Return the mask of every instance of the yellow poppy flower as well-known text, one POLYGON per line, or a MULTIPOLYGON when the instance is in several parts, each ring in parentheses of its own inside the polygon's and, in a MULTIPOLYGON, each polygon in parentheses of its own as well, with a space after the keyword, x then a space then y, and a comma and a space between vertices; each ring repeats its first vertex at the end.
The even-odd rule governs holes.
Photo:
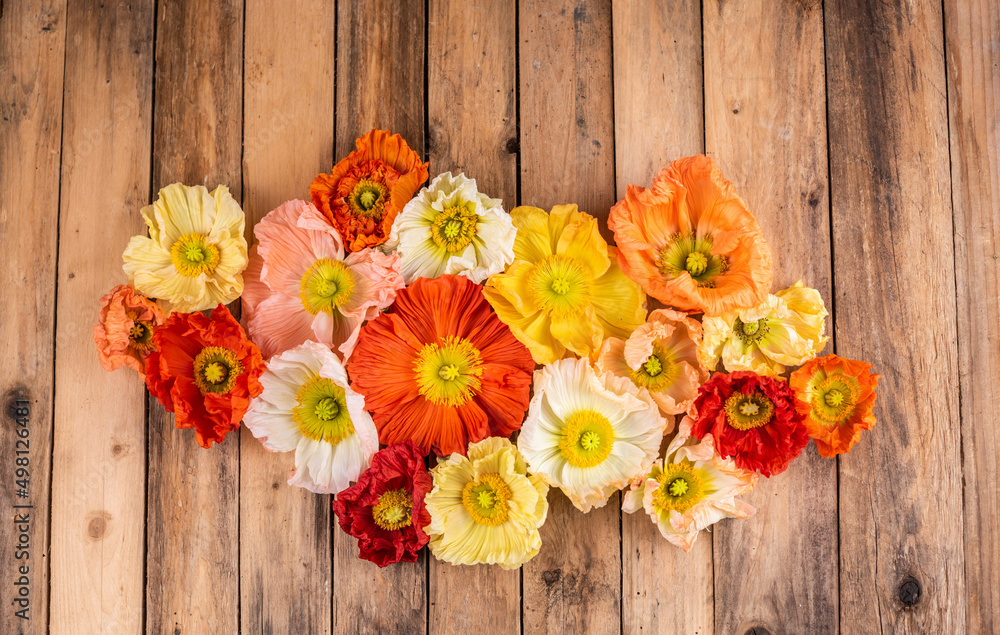
POLYGON ((175 183, 160 190, 157 200, 140 211, 149 229, 149 236, 133 236, 123 254, 123 268, 134 288, 142 294, 162 301, 171 310, 182 312, 202 311, 235 300, 243 291, 242 273, 248 262, 247 243, 244 237, 245 215, 226 186, 219 185, 211 194, 203 185, 191 186, 175 183))
POLYGON ((510 213, 517 233, 514 245, 515 260, 504 273, 491 276, 483 292, 500 318, 530 351, 537 363, 548 364, 566 356, 568 352, 587 357, 597 351, 605 338, 610 336, 626 339, 645 319, 644 294, 638 284, 628 279, 619 268, 616 249, 609 246, 601 236, 596 218, 579 211, 576 205, 558 205, 549 213, 535 207, 517 207, 510 213))
POLYGON ((829 338, 824 336, 826 311, 820 292, 796 282, 792 287, 769 296, 755 307, 730 311, 716 317, 705 317, 703 323, 704 336, 699 349, 699 357, 706 368, 714 371, 721 356, 726 371, 752 371, 762 375, 775 376, 783 374, 788 366, 800 365, 813 358, 821 351, 829 338))
POLYGON ((453 564, 497 564, 506 569, 515 569, 536 555, 541 545, 539 529, 546 519, 548 508, 546 498, 548 487, 539 476, 527 475, 526 461, 507 438, 490 437, 468 447, 468 457, 455 453, 431 470, 434 487, 424 500, 432 521, 425 529, 430 539, 428 548, 437 559, 453 564))

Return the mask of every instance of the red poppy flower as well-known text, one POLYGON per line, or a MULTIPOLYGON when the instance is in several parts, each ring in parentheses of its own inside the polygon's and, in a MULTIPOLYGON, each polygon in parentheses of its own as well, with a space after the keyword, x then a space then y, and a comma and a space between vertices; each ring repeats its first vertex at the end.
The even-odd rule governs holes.
POLYGON ((693 406, 696 415, 691 434, 699 439, 712 433, 719 455, 733 459, 738 467, 758 472, 767 478, 785 471, 792 460, 801 454, 809 439, 802 414, 797 411, 794 393, 785 381, 759 375, 753 372, 742 371, 729 374, 716 374, 702 386, 693 406))
POLYGON ((361 476, 356 484, 338 493, 332 504, 341 528, 348 534, 358 539, 360 558, 371 561, 381 567, 398 562, 415 562, 419 551, 429 540, 423 528, 432 522, 423 500, 432 487, 432 480, 425 467, 420 449, 410 441, 406 443, 391 445, 375 454, 369 467, 361 476))
POLYGON ((164 324, 153 335, 154 352, 147 357, 145 369, 147 387, 168 412, 175 412, 175 424, 178 429, 195 428, 198 445, 206 448, 223 441, 227 433, 237 428, 250 405, 251 399, 262 392, 259 378, 265 367, 258 347, 248 340, 243 329, 225 306, 219 304, 209 318, 200 313, 172 313, 164 324))
POLYGON ((362 328, 348 367, 353 389, 365 396, 366 408, 372 413, 382 444, 411 440, 426 453, 432 450, 441 455, 466 452, 468 445, 490 436, 507 437, 520 426, 528 403, 534 363, 530 352, 495 314, 483 294, 482 287, 461 276, 444 275, 434 279, 421 278, 399 293, 390 313, 383 313, 362 328))

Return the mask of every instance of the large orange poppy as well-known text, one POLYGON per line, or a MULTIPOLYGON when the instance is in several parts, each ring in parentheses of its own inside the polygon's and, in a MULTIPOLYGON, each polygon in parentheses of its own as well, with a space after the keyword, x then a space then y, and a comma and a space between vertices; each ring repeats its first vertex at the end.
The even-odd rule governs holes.
POLYGON ((330 174, 319 174, 310 186, 310 194, 315 205, 337 229, 343 240, 347 252, 353 252, 385 243, 396 216, 428 177, 428 164, 421 161, 420 155, 409 147, 399 134, 392 134, 388 131, 373 129, 355 141, 357 149, 336 164, 330 174))
POLYGON ((647 293, 669 306, 689 312, 715 316, 736 308, 757 306, 768 294, 772 278, 770 249, 755 218, 730 182, 724 179, 712 160, 702 155, 675 160, 655 178, 652 190, 629 184, 625 198, 612 207, 608 223, 618 245, 618 262, 625 275, 639 284, 647 293))
POLYGON ((447 274, 432 280, 421 278, 399 293, 390 313, 385 313, 363 326, 348 367, 353 389, 365 396, 365 408, 372 413, 382 444, 401 443, 411 439, 425 454, 433 450, 440 455, 465 452, 469 444, 493 435, 506 437, 519 428, 528 405, 534 362, 528 349, 515 338, 507 326, 499 320, 484 297, 481 286, 464 277, 447 274))

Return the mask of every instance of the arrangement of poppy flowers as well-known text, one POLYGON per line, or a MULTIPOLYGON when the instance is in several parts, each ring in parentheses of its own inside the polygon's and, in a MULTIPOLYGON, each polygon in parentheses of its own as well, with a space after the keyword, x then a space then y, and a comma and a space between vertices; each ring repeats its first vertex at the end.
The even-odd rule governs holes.
POLYGON ((875 423, 873 408, 878 377, 869 364, 821 353, 827 314, 820 292, 799 283, 771 294, 771 251, 752 212, 707 156, 676 159, 647 188, 630 184, 608 219, 617 246, 606 244, 596 218, 569 204, 546 210, 524 206, 508 211, 463 174, 443 173, 428 182, 428 167, 398 134, 374 129, 356 141, 357 149, 312 182, 309 201, 292 200, 271 211, 254 229, 257 244, 248 249, 244 213, 225 187, 169 185, 142 212, 149 234, 132 238, 122 255, 129 282, 104 295, 94 337, 104 368, 137 370, 180 429, 193 428, 199 446, 220 443, 243 423, 269 452, 294 452, 288 484, 330 495, 340 527, 358 540, 360 557, 382 566, 416 559, 423 546, 442 562, 519 567, 539 552, 549 489, 558 487, 582 513, 604 506, 620 490, 626 513, 644 511, 666 540, 689 551, 702 530, 725 518, 747 518, 756 510, 738 497, 787 468, 812 439, 824 458, 848 452, 875 423), (242 324, 224 306, 241 298, 242 324))

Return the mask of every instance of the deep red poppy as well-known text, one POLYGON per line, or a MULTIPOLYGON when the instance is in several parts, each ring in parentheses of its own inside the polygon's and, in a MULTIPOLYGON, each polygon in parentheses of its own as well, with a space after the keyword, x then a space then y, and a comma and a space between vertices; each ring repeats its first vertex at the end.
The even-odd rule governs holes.
POLYGON ((175 424, 178 429, 195 428, 197 443, 206 448, 223 441, 227 433, 238 427, 251 402, 262 390, 259 378, 265 367, 258 347, 249 341, 243 329, 226 307, 220 304, 209 317, 199 313, 172 313, 164 324, 153 333, 154 351, 147 357, 145 367, 147 387, 168 412, 175 412, 175 424))
POLYGON ((423 528, 430 524, 430 515, 424 504, 425 495, 432 489, 432 480, 424 465, 422 452, 412 441, 388 446, 374 455, 370 466, 361 476, 356 484, 340 492, 332 504, 341 528, 348 534, 358 539, 360 558, 371 561, 381 567, 398 562, 415 562, 419 551, 429 540, 423 528))
POLYGON ((738 467, 758 472, 766 478, 783 472, 794 458, 798 457, 809 441, 803 415, 797 411, 794 393, 785 381, 760 375, 746 370, 729 374, 717 373, 701 387, 693 406, 696 417, 692 429, 692 435, 700 439, 708 433, 712 433, 719 455, 733 459, 738 467))

